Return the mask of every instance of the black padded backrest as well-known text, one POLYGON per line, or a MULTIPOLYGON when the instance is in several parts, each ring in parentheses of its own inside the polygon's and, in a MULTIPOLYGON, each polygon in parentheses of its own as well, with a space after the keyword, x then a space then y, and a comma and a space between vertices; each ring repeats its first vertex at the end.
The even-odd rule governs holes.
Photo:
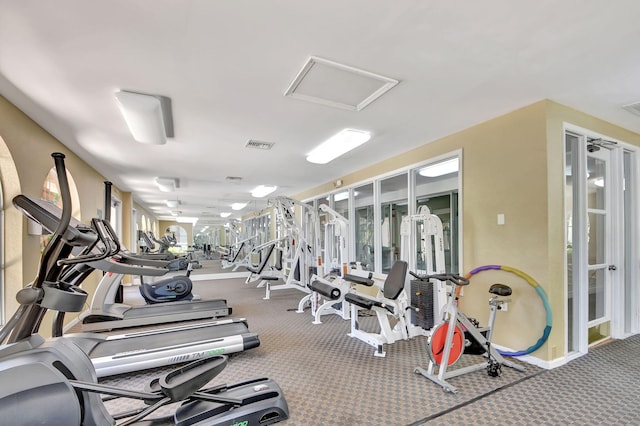
MULTIPOLYGON (((275 243, 271 244, 266 248, 262 250, 264 250, 264 252, 260 255, 264 256, 262 257, 261 264, 257 267, 259 268, 255 268, 255 273, 260 274, 262 273, 270 258, 273 251, 275 247, 275 243)), ((254 272, 253 268, 248 270, 254 272)))
POLYGON ((276 250, 275 257, 274 268, 279 271, 283 270, 283 265, 282 261, 283 257, 283 250, 279 248, 276 250))
POLYGON ((242 251, 245 244, 244 240, 237 249, 233 258, 233 259, 230 261, 235 263, 237 260, 241 252, 242 251))
POLYGON ((393 265, 384 283, 383 292, 385 298, 395 300, 404 288, 408 265, 406 261, 396 261, 393 265))

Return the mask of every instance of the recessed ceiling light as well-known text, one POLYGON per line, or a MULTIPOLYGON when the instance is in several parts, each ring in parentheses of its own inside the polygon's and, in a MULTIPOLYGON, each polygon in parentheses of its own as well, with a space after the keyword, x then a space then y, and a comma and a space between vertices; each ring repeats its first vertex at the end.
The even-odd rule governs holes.
POLYGON ((457 157, 450 159, 444 161, 427 166, 419 170, 419 175, 426 177, 436 177, 452 173, 457 172, 459 168, 459 162, 457 157))
POLYGON ((220 215, 220 217, 225 218, 229 217, 232 214, 229 212, 221 212, 220 215))
POLYGON ((252 190, 251 195, 256 198, 261 198, 274 192, 277 188, 277 186, 260 185, 252 190))
POLYGON ((242 210, 245 206, 246 208, 247 203, 233 203, 231 206, 232 209, 235 210, 242 210))
POLYGON ((312 163, 321 164, 325 164, 342 155, 356 148, 369 140, 371 136, 370 132, 352 129, 344 129, 321 144, 314 149, 307 155, 306 160, 312 163))

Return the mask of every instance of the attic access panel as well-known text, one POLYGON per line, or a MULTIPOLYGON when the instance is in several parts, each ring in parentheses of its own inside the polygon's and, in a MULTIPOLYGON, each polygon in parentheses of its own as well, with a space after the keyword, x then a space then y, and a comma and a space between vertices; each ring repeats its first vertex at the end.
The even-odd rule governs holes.
POLYGON ((285 96, 343 109, 355 111, 361 110, 399 83, 399 81, 391 78, 317 57, 311 56, 304 65, 286 91, 285 96))

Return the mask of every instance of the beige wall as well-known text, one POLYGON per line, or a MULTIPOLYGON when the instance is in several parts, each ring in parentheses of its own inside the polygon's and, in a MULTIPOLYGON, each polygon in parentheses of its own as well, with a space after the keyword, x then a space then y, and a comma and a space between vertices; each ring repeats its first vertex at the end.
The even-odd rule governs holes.
MULTIPOLYGON (((413 164, 457 150, 462 150, 462 180, 463 272, 488 264, 506 265, 522 270, 538 282, 549 296, 553 310, 554 326, 549 341, 534 355, 547 361, 564 354, 565 261, 564 234, 564 148, 563 123, 567 122, 640 146, 640 135, 550 101, 541 101, 505 115, 425 145, 341 178, 346 187, 413 164), (497 213, 505 214, 506 225, 497 225, 497 213)), ((12 295, 34 276, 39 256, 39 237, 26 235, 26 222, 10 203, 11 198, 20 193, 39 196, 43 179, 52 165, 50 154, 57 151, 67 154, 67 167, 76 182, 80 200, 81 220, 86 222, 103 208, 103 184, 104 178, 3 98, 0 97, 0 176, 4 193, 6 264, 6 312, 12 313, 17 305, 12 295)), ((472 278, 472 285, 466 288, 461 304, 466 313, 486 323, 488 286, 495 281, 512 285, 514 291, 508 312, 500 313, 496 333, 496 342, 520 350, 534 344, 544 327, 544 310, 533 288, 515 275, 500 271, 479 273, 472 278)), ((123 235, 130 231, 131 194, 118 192, 123 202, 123 235)), ((334 191, 332 181, 293 197, 303 199, 334 191)), ((160 221, 157 228, 159 236, 174 222, 160 221)), ((193 240, 191 224, 179 224, 187 230, 190 245, 193 240)), ((91 294, 98 276, 86 283, 91 294)), ((145 210, 146 217, 154 217, 145 210)))
MULTIPOLYGON (((77 188, 80 204, 73 209, 80 212, 78 219, 85 223, 97 215, 98 210, 104 210, 104 178, 78 157, 4 98, 0 96, 0 177, 4 194, 6 266, 5 303, 5 318, 10 317, 18 306, 15 297, 16 292, 35 277, 40 254, 40 245, 39 236, 27 235, 26 220, 11 204, 11 199, 19 193, 40 198, 44 179, 53 165, 51 153, 60 151, 66 155, 66 168, 73 178, 77 188)), ((99 274, 95 273, 84 282, 82 287, 92 294, 99 279, 99 274)), ((45 321, 42 331, 43 335, 48 335, 50 327, 45 321)), ((73 317, 71 313, 67 318, 73 317)))
MULTIPOLYGON (((564 172, 564 146, 563 123, 567 122, 640 146, 640 135, 550 101, 544 100, 428 144, 380 163, 340 178, 347 187, 386 173, 457 150, 462 149, 462 189, 461 193, 463 237, 463 274, 479 266, 495 264, 512 267, 529 275, 544 289, 550 299, 553 315, 553 326, 549 341, 534 354, 545 361, 564 356, 565 323, 564 172), (505 225, 497 225, 498 213, 505 214, 505 225)), ((492 283, 499 282, 513 286, 513 296, 507 312, 500 312, 497 322, 495 342, 519 350, 532 346, 540 336, 545 326, 545 310, 533 286, 519 276, 503 271, 485 271, 472 276, 472 286, 465 288, 461 306, 465 313, 485 324, 488 318, 488 288, 492 283)), ((333 182, 328 182, 294 197, 301 200, 334 191, 333 182)))

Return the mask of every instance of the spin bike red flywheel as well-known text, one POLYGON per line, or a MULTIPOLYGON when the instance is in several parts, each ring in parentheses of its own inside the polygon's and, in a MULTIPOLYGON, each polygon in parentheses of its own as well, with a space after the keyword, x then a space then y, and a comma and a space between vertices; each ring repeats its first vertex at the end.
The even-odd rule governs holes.
MULTIPOLYGON (((446 348, 446 343, 447 333, 449 329, 449 322, 443 322, 434 327, 428 345, 428 353, 430 358, 437 366, 441 365, 446 348)), ((460 326, 456 324, 453 332, 453 336, 447 362, 447 366, 452 365, 458 361, 464 352, 465 344, 465 336, 463 331, 460 326)))

